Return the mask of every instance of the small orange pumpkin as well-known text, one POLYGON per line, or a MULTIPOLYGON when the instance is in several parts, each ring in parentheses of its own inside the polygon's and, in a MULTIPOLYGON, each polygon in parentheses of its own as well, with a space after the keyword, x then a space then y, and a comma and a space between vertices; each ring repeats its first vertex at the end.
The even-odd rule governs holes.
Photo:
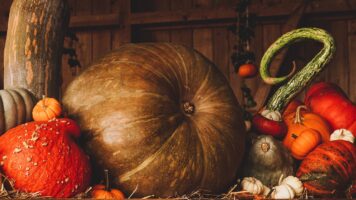
POLYGON ((111 199, 120 200, 124 200, 125 198, 124 194, 119 190, 110 188, 108 170, 104 170, 105 176, 105 185, 100 184, 94 186, 92 191, 91 193, 91 197, 95 199, 111 199))
POLYGON ((257 68, 254 64, 250 63, 246 63, 246 64, 241 65, 238 70, 238 75, 243 78, 250 78, 254 77, 257 73, 257 68))
POLYGON ((33 120, 36 121, 47 121, 60 116, 62 111, 62 109, 61 105, 56 99, 43 96, 42 100, 41 100, 37 103, 33 109, 32 114, 33 120))
POLYGON ((309 111, 306 106, 302 105, 303 106, 298 106, 296 112, 290 114, 285 117, 284 120, 286 124, 288 129, 287 134, 283 141, 283 144, 290 150, 292 142, 300 135, 303 131, 312 129, 312 130, 316 131, 320 134, 322 142, 324 142, 329 141, 331 130, 330 126, 323 118, 316 114, 309 111), (303 112, 302 113, 302 109, 308 110, 307 111, 303 112))
POLYGON ((309 153, 321 143, 321 136, 318 131, 316 131, 312 129, 305 129, 305 130, 301 132, 299 136, 293 135, 295 134, 291 135, 296 138, 295 139, 291 144, 290 150, 293 157, 300 160, 304 159, 309 153))

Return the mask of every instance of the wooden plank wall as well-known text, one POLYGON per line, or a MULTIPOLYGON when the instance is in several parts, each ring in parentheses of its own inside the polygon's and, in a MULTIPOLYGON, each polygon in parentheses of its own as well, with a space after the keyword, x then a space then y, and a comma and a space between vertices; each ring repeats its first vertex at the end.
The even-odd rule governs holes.
MULTIPOLYGON (((135 25, 125 24, 125 31, 120 27, 103 26, 97 27, 84 27, 73 29, 79 40, 79 42, 65 41, 65 46, 74 46, 82 67, 72 69, 67 65, 68 56, 63 56, 62 71, 62 90, 64 90, 73 78, 84 69, 93 61, 108 52, 118 47, 132 37, 132 42, 176 42, 194 48, 202 53, 217 65, 230 83, 238 99, 242 103, 242 98, 240 88, 244 82, 251 88, 253 95, 262 83, 260 77, 249 79, 244 81, 238 77, 234 71, 230 61, 231 54, 237 38, 226 28, 234 23, 234 19, 227 20, 212 20, 208 22, 200 21, 187 24, 153 24, 135 25)), ((345 90, 354 102, 356 102, 356 58, 355 54, 356 50, 356 17, 320 16, 315 16, 304 18, 302 26, 314 26, 324 28, 330 32, 335 38, 337 47, 337 52, 333 60, 326 69, 317 79, 325 80, 337 83, 345 90)), ((121 10, 122 7, 131 8, 132 14, 147 12, 172 11, 198 9, 216 9, 220 7, 235 7, 237 0, 109 0, 69 0, 73 16, 81 16, 120 13, 120 19, 124 23, 129 23, 130 10, 121 10)), ((259 20, 255 30, 255 37, 250 46, 255 53, 257 64, 265 51, 272 42, 282 34, 281 28, 285 19, 267 17, 259 20)), ((293 46, 289 52, 286 61, 283 66, 282 73, 288 72, 292 60, 296 60, 299 67, 301 67, 314 56, 321 46, 316 43, 312 42, 306 42, 293 46)), ((0 35, 0 80, 3 75, 3 50, 6 36, 3 31, 0 35)), ((0 6, 0 22, 8 13, 8 9, 12 0, 2 0, 2 6, 0 6)), ((284 0, 255 0, 259 3, 273 6, 284 0)), ((302 93, 298 98, 304 98, 302 93)), ((2 81, 0 81, 0 88, 2 88, 2 81)))
MULTIPOLYGON (((208 23, 183 26, 167 25, 162 27, 158 26, 145 26, 141 28, 137 28, 135 33, 134 42, 171 42, 180 43, 194 48, 202 53, 216 64, 224 74, 229 81, 239 101, 242 102, 242 95, 240 89, 244 81, 250 87, 254 95, 260 84, 264 84, 259 77, 243 80, 236 75, 230 61, 230 56, 232 52, 233 46, 236 42, 236 38, 228 29, 228 24, 215 27, 208 23)), ((345 17, 315 16, 303 18, 301 26, 318 27, 323 28, 330 32, 335 39, 337 47, 336 53, 332 61, 317 79, 333 82, 339 85, 350 97, 352 101, 356 102, 356 56, 353 56, 356 46, 356 15, 350 17, 345 17)), ((256 55, 256 63, 258 64, 264 52, 282 33, 281 27, 283 26, 284 20, 278 19, 263 19, 258 21, 255 30, 255 36, 251 46, 252 49, 256 55)), ((206 8, 214 8, 218 7, 222 4, 234 6, 237 1, 190 0, 186 0, 181 3, 174 0, 169 1, 165 0, 149 0, 150 7, 146 10, 139 6, 145 0, 134 0, 138 6, 136 12, 142 12, 163 11, 181 9, 206 8), (177 3, 182 7, 177 7, 177 3)), ((294 45, 289 51, 281 73, 288 73, 294 59, 297 63, 299 70, 320 50, 321 45, 315 42, 303 42, 294 45)), ((278 4, 281 0, 266 0, 258 2, 268 4, 278 4)), ((304 91, 298 96, 299 100, 304 98, 304 91)))
MULTIPOLYGON (((67 62, 68 60, 68 55, 63 56, 62 63, 62 93, 73 78, 86 68, 92 62, 101 57, 115 48, 117 48, 124 41, 121 39, 122 33, 120 27, 102 26, 104 27, 94 27, 71 29, 78 38, 78 41, 72 41, 68 38, 65 38, 65 47, 74 47, 78 56, 81 66, 74 69, 69 66, 67 62)), ((124 12, 119 8, 128 0, 68 0, 71 8, 71 16, 77 16, 104 15, 106 14, 124 12)))

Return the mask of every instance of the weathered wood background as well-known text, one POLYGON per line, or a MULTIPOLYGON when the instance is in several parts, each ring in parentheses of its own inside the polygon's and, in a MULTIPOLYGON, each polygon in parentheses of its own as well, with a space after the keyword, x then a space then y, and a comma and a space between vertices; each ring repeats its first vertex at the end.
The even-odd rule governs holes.
MULTIPOLYGON (((230 57, 236 42, 235 36, 229 31, 227 27, 234 25, 236 14, 233 10, 238 0, 90 0, 69 0, 72 13, 70 26, 80 41, 65 40, 65 46, 74 46, 82 67, 70 68, 67 62, 69 56, 63 56, 62 71, 62 92, 74 77, 94 60, 112 50, 127 42, 171 42, 180 43, 192 47, 201 52, 218 66, 229 81, 240 103, 242 99, 240 88, 243 81, 236 75, 230 62, 230 57)), ((308 4, 301 22, 300 26, 313 26, 323 28, 329 31, 335 37, 337 48, 336 55, 327 68, 317 79, 335 82, 348 93, 352 101, 356 102, 356 0, 315 0, 308 4)), ((282 34, 281 28, 296 5, 301 1, 279 0, 255 0, 250 8, 251 12, 257 14, 257 25, 255 29, 255 37, 252 43, 252 49, 256 55, 257 65, 264 52, 272 42, 282 34)), ((312 58, 320 48, 320 44, 313 42, 304 42, 291 47, 281 70, 287 73, 293 59, 301 67, 312 58)), ((11 0, 2 0, 0 8, 0 81, 3 78, 3 52, 6 34, 6 24, 11 0)), ((264 84, 259 77, 244 81, 252 90, 252 94, 256 94, 257 88, 264 84)), ((302 93, 299 98, 303 97, 302 93)))

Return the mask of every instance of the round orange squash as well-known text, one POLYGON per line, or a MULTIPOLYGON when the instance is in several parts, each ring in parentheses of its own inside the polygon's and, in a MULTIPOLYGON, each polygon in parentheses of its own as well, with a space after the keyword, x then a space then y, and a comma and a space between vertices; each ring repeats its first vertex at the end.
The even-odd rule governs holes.
POLYGON ((109 199, 122 200, 126 199, 124 195, 120 190, 116 189, 110 187, 109 173, 107 169, 104 170, 105 180, 105 185, 101 184, 95 185, 92 190, 91 193, 91 197, 94 199, 109 199))
POLYGON ((288 130, 287 134, 283 141, 283 144, 290 150, 292 142, 304 131, 311 129, 318 132, 320 134, 322 142, 324 142, 329 141, 331 130, 330 126, 323 118, 316 114, 308 111, 302 111, 302 109, 308 110, 306 106, 298 106, 298 107, 295 113, 292 113, 288 115, 284 118, 284 120, 287 124, 288 130))
POLYGON ((125 193, 129 194, 137 188, 134 196, 139 197, 151 195, 159 197, 165 197, 189 193, 198 189, 208 190, 213 193, 218 193, 226 190, 235 180, 244 151, 245 135, 245 128, 241 109, 227 81, 219 69, 199 53, 187 47, 166 43, 146 43, 144 44, 128 44, 123 46, 94 63, 73 80, 64 94, 63 104, 69 115, 77 120, 86 136, 85 147, 92 159, 99 166, 98 170, 109 169, 113 186, 119 188, 125 193))
POLYGON ((294 138, 295 136, 295 140, 291 143, 290 150, 293 157, 299 160, 301 160, 305 158, 308 154, 309 153, 321 143, 321 137, 318 131, 316 131, 313 129, 305 129, 305 130, 301 132, 299 136, 293 135, 294 138))
POLYGON ((43 97, 35 106, 33 109, 32 114, 34 122, 35 121, 47 121, 60 116, 62 111, 61 104, 54 98, 43 97))

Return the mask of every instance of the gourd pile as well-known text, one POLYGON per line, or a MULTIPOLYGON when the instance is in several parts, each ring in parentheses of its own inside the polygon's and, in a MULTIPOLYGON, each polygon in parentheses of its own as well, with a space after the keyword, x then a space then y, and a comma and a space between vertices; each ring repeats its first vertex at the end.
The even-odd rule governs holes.
POLYGON ((254 139, 247 155, 247 164, 244 168, 243 177, 241 188, 253 194, 271 198, 278 198, 289 199, 300 197, 304 194, 319 197, 350 197, 355 195, 356 169, 356 148, 354 144, 356 133, 356 107, 336 84, 324 82, 313 83, 307 91, 304 102, 293 99, 323 68, 331 58, 334 51, 334 42, 331 36, 323 30, 314 28, 302 28, 287 33, 278 39, 266 52, 262 58, 260 72, 264 81, 269 84, 277 84, 286 80, 288 76, 275 78, 269 76, 268 67, 273 57, 281 48, 294 42, 306 39, 318 40, 324 44, 322 49, 304 68, 292 77, 289 81, 279 88, 269 100, 264 108, 253 117, 253 130, 261 135, 254 139), (286 180, 281 178, 287 176, 286 180))
POLYGON ((99 60, 89 67, 71 83, 63 96, 63 102, 45 97, 37 103, 31 92, 25 89, 0 90, 0 163, 2 171, 17 190, 42 196, 63 198, 72 197, 87 190, 92 185, 90 196, 97 199, 121 199, 133 193, 135 197, 153 196, 158 197, 171 197, 183 195, 199 190, 220 194, 236 183, 238 175, 242 175, 241 189, 255 195, 277 199, 291 199, 308 194, 318 196, 338 196, 354 195, 356 190, 356 148, 354 144, 356 133, 356 107, 336 85, 323 82, 312 85, 306 94, 304 103, 294 100, 295 96, 321 71, 334 52, 333 38, 324 30, 313 28, 302 28, 290 32, 282 36, 267 50, 261 62, 261 77, 269 84, 277 84, 290 78, 290 74, 284 77, 270 77, 268 67, 274 55, 286 45, 304 39, 313 39, 321 42, 325 45, 310 63, 276 91, 265 106, 253 119, 253 130, 259 134, 245 147, 246 133, 241 109, 228 83, 217 67, 195 50, 179 45, 163 43, 127 44, 99 60), (98 183, 104 179, 106 183, 98 183))

